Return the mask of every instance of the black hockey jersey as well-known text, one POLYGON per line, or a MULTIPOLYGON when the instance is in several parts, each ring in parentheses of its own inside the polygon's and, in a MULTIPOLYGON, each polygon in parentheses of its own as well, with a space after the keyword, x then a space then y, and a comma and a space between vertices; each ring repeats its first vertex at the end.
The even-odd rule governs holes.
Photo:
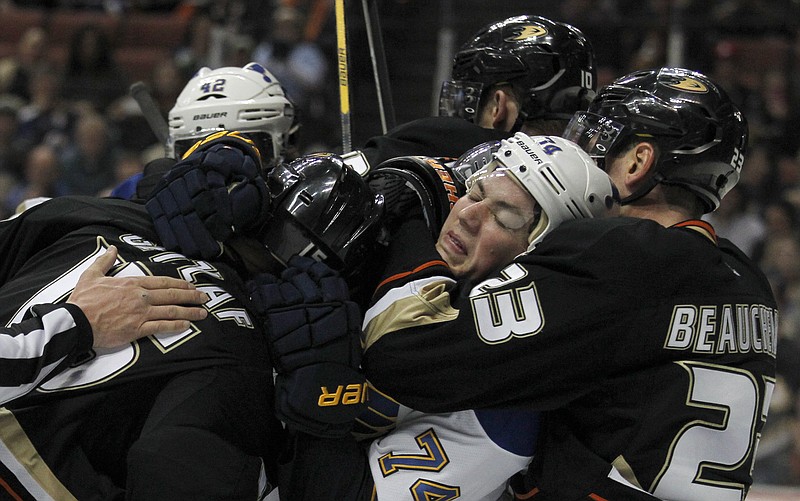
MULTIPOLYGON (((247 294, 235 271, 224 263, 192 260, 157 245, 149 217, 142 206, 122 200, 64 196, 41 204, 0 225, 0 318, 5 325, 23 320, 33 304, 64 302, 83 270, 112 243, 119 249, 118 262, 111 272, 118 276, 161 275, 186 279, 208 295, 208 317, 182 333, 150 336, 116 349, 90 351, 91 341, 70 366, 39 382, 35 390, 0 409, 0 477, 6 490, 26 499, 110 499, 119 494, 130 479, 127 470, 136 461, 127 456, 132 445, 146 433, 174 459, 157 466, 162 476, 137 479, 141 485, 182 482, 190 492, 210 494, 205 488, 230 488, 230 498, 236 498, 238 487, 224 486, 226 475, 235 483, 248 476, 252 479, 243 498, 256 498, 259 472, 247 470, 228 458, 268 456, 269 445, 279 448, 279 425, 272 415, 272 373, 261 328, 247 309, 247 294), (187 429, 202 429, 206 440, 189 441, 182 433, 187 429)), ((140 499, 158 494, 158 484, 149 493, 138 492, 140 499)))
POLYGON ((406 267, 383 285, 380 298, 364 317, 368 348, 363 362, 370 382, 406 406, 429 412, 491 407, 518 407, 544 411, 545 427, 533 464, 522 486, 540 494, 532 499, 583 500, 607 481, 666 499, 699 501, 741 499, 752 481, 750 473, 774 385, 777 330, 777 306, 765 276, 732 244, 715 236, 709 224, 695 220, 668 229, 646 219, 612 218, 566 222, 546 237, 532 254, 522 255, 494 277, 477 284, 455 282, 442 266, 417 266, 423 275, 407 274, 412 257, 395 259, 406 267))
POLYGON ((373 168, 383 161, 401 156, 416 155, 455 159, 473 147, 482 143, 511 137, 511 133, 503 130, 483 128, 459 117, 437 117, 422 118, 397 126, 386 134, 370 138, 361 150, 373 168))

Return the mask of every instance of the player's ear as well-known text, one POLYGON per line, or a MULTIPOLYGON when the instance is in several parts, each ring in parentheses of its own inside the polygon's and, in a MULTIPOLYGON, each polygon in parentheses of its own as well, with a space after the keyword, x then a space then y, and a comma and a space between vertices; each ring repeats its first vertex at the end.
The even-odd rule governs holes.
POLYGON ((510 131, 514 125, 518 114, 518 106, 516 101, 511 94, 502 89, 496 89, 491 94, 492 118, 492 128, 500 130, 510 131))
POLYGON ((628 181, 632 183, 637 183, 646 178, 648 174, 655 167, 657 154, 654 144, 647 142, 639 142, 629 152, 628 159, 628 169, 627 173, 628 181))

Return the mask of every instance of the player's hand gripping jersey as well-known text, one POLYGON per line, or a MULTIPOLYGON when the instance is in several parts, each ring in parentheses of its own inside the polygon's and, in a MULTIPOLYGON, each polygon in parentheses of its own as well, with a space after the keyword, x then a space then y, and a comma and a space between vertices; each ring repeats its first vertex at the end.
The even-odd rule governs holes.
MULTIPOLYGON (((384 285, 382 298, 365 314, 366 335, 371 341, 363 362, 369 381, 404 405, 427 412, 447 412, 468 408, 511 407, 548 411, 541 444, 524 487, 541 489, 536 499, 584 499, 593 493, 603 496, 603 484, 646 490, 659 498, 703 501, 742 499, 752 481, 750 473, 774 384, 777 331, 777 307, 766 278, 729 241, 717 238, 709 224, 695 220, 669 229, 647 220, 614 218, 568 222, 551 232, 532 253, 522 255, 494 277, 479 283, 456 282, 443 267, 426 267, 384 285), (417 315, 412 323, 402 322, 411 314, 417 315)), ((392 262, 404 264, 396 272, 413 270, 414 258, 420 266, 434 256, 394 246, 392 262)))
POLYGON ((0 476, 5 490, 17 499, 109 499, 127 490, 128 499, 198 498, 224 492, 229 499, 256 499, 261 460, 279 447, 280 432, 271 413, 272 375, 260 327, 247 310, 247 294, 233 269, 222 263, 192 260, 155 244, 155 234, 144 208, 128 201, 82 197, 64 197, 48 201, 21 214, 18 218, 0 223, 0 317, 5 324, 22 321, 35 303, 61 303, 69 294, 82 271, 112 243, 119 249, 118 263, 111 272, 119 276, 162 275, 186 279, 208 294, 208 317, 182 333, 146 337, 118 349, 92 351, 90 339, 73 363, 40 384, 34 391, 0 410, 0 476))

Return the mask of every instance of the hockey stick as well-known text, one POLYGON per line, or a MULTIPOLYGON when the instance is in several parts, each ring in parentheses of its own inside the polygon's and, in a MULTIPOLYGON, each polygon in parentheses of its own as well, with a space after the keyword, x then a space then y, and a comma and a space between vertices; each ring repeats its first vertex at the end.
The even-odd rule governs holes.
POLYGON ((130 94, 138 104, 143 114, 151 129, 160 143, 166 147, 169 134, 169 129, 168 124, 162 115, 146 84, 141 81, 136 81, 129 89, 130 94))
POLYGON ((372 64, 383 134, 395 127, 395 118, 385 54, 376 0, 362 0, 362 5, 372 64))
POLYGON ((340 116, 341 120, 343 153, 349 153, 352 149, 352 136, 350 119, 349 86, 349 77, 348 73, 349 69, 347 49, 346 28, 344 5, 344 0, 335 0, 335 16, 337 36, 337 50, 340 104, 340 116))

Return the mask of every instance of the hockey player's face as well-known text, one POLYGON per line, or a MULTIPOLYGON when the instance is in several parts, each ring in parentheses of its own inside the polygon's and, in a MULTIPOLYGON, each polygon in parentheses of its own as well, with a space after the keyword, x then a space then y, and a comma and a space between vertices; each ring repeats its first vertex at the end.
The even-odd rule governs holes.
POLYGON ((490 176, 475 183, 468 193, 457 201, 445 222, 436 245, 437 250, 458 278, 482 279, 495 269, 511 262, 513 258, 527 249, 529 231, 534 218, 535 200, 508 176, 490 176))

